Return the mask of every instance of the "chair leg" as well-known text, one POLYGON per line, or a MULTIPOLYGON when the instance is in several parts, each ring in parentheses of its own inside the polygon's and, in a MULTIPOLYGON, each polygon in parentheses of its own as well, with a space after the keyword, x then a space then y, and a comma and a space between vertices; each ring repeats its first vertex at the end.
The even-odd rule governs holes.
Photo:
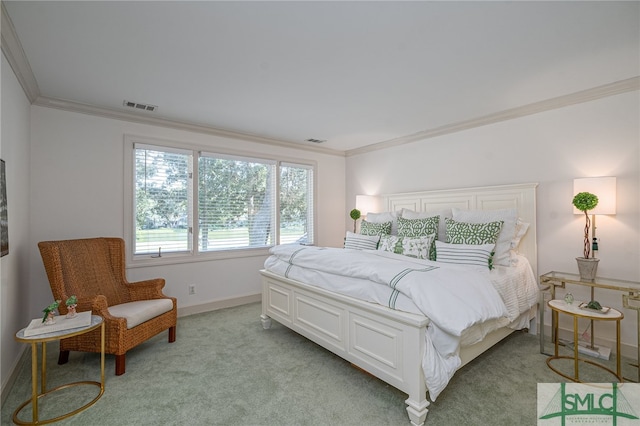
POLYGON ((168 337, 168 342, 170 343, 175 342, 176 338, 176 326, 174 326, 169 328, 168 337))
POLYGON ((69 358, 70 351, 68 351, 60 350, 59 354, 58 363, 60 365, 66 364, 68 362, 69 358))
POLYGON ((115 374, 116 376, 123 375, 125 372, 125 354, 121 354, 123 355, 116 355, 115 358, 115 374))

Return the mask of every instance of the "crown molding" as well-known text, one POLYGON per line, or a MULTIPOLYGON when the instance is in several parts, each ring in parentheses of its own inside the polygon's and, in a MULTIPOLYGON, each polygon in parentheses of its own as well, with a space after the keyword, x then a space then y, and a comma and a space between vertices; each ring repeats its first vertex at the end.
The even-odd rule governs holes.
POLYGON ((345 151, 347 157, 399 146, 422 140, 509 120, 561 108, 568 106, 591 101, 632 91, 640 90, 640 75, 630 78, 561 96, 501 111, 483 116, 422 131, 409 135, 345 151))
POLYGON ((309 151, 324 154, 344 157, 344 151, 331 149, 313 145, 308 146, 299 143, 265 137, 248 133, 233 131, 197 124, 144 115, 140 113, 126 112, 60 99, 39 96, 33 103, 34 105, 91 115, 118 120, 169 128, 221 137, 241 140, 305 151, 309 151))
POLYGON ((331 155, 347 157, 403 145, 448 134, 548 111, 612 96, 628 92, 640 90, 640 75, 630 78, 561 96, 501 111, 483 116, 422 131, 409 135, 376 143, 362 147, 344 151, 316 146, 308 146, 299 143, 264 137, 256 135, 162 118, 152 117, 135 113, 118 111, 75 102, 39 96, 32 103, 40 106, 99 116, 114 119, 171 128, 222 137, 242 140, 331 155))
POLYGON ((30 103, 34 102, 40 94, 39 87, 21 44, 18 38, 11 20, 6 10, 4 3, 1 3, 1 21, 0 25, 1 33, 1 48, 28 99, 30 103))

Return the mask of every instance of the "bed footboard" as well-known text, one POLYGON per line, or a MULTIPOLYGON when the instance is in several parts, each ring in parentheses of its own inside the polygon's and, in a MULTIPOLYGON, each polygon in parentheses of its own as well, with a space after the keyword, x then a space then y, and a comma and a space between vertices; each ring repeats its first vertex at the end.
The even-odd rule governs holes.
POLYGON ((273 319, 407 394, 406 408, 412 424, 418 426, 424 424, 429 406, 424 376, 421 365, 425 342, 425 333, 429 320, 424 316, 395 311, 388 308, 331 292, 279 276, 262 270, 262 324, 265 329, 269 328, 273 319))

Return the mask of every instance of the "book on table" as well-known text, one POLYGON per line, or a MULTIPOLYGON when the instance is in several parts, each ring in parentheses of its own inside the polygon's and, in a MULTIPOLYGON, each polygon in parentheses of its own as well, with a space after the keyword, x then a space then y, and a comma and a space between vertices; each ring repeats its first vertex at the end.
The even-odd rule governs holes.
POLYGON ((24 336, 27 337, 56 332, 71 330, 77 328, 85 327, 91 325, 91 311, 84 312, 79 312, 74 318, 68 318, 65 316, 55 316, 55 323, 51 324, 47 324, 40 318, 33 319, 24 331, 24 336))

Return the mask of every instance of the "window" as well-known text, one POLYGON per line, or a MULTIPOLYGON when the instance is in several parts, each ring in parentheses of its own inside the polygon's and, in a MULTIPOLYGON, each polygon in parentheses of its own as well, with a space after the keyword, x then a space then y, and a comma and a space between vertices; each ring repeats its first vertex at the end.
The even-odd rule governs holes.
POLYGON ((285 162, 267 158, 254 158, 142 143, 134 143, 133 148, 133 162, 132 225, 133 255, 138 258, 203 255, 207 253, 252 248, 263 248, 282 243, 296 243, 311 244, 314 240, 313 212, 314 208, 314 169, 313 165, 285 162))
POLYGON ((312 167, 283 163, 280 167, 280 243, 287 243, 299 242, 303 244, 310 244, 314 241, 313 230, 313 171, 312 167))
POLYGON ((141 145, 135 147, 135 197, 134 201, 135 223, 135 254, 154 254, 161 256, 162 252, 191 252, 191 216, 190 216, 192 175, 191 169, 192 155, 190 151, 172 150, 141 145))
POLYGON ((274 211, 275 201, 275 162, 229 157, 212 154, 203 154, 199 159, 198 212, 199 216, 199 251, 205 251, 249 247, 263 247, 272 245, 275 240, 273 234, 275 219, 274 211))

